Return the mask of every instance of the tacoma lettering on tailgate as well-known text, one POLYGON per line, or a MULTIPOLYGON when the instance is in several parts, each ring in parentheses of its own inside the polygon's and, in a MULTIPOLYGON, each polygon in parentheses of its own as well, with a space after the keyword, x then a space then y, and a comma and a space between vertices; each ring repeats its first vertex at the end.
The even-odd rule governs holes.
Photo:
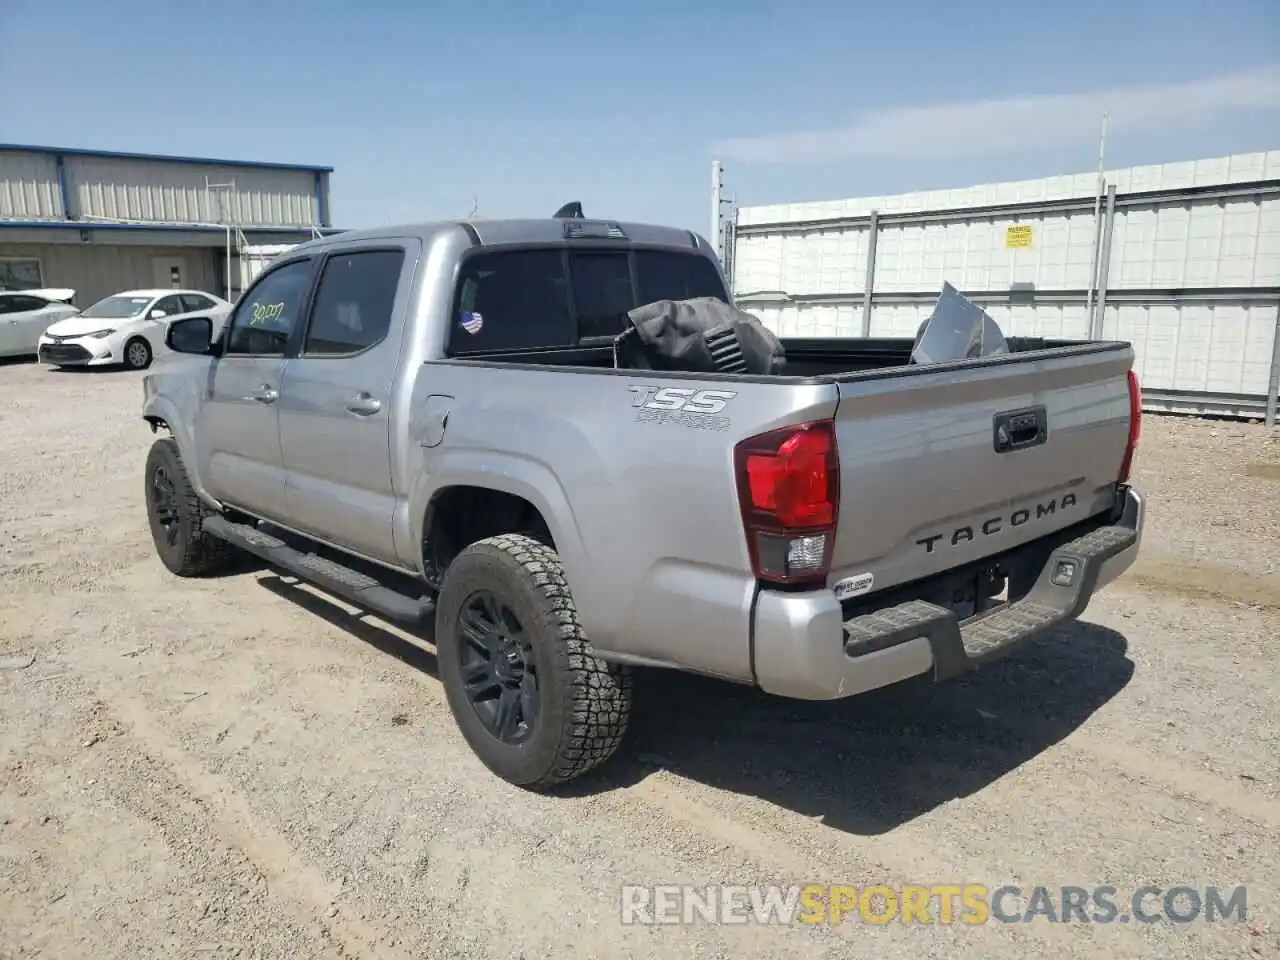
MULTIPOLYGON (((979 536, 992 536, 997 534, 1007 526, 1018 527, 1034 519, 1041 519, 1055 514, 1059 509, 1065 510, 1076 505, 1078 501, 1075 494, 1068 493, 1059 498, 1055 498, 1036 504, 1031 507, 1018 509, 1010 514, 992 517, 975 526, 962 526, 955 529, 949 536, 950 545, 954 547, 962 543, 973 541, 979 536)), ((917 540, 916 544, 924 546, 926 554, 934 552, 937 542, 947 538, 948 534, 938 534, 917 540)))

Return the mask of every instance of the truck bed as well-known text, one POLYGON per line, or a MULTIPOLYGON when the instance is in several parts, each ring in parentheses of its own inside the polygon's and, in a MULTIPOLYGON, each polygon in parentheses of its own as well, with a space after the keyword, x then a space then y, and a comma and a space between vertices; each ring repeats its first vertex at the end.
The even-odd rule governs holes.
MULTIPOLYGON (((1132 348, 1126 343, 1012 338, 1008 355, 909 366, 912 339, 785 339, 786 374, 777 376, 614 369, 612 344, 469 355, 438 363, 477 368, 466 388, 484 396, 487 423, 554 417, 574 424, 573 433, 594 447, 592 477, 608 477, 640 515, 659 516, 670 500, 663 485, 645 486, 630 476, 636 465, 705 486, 706 498, 730 501, 734 494, 723 458, 755 434, 804 421, 829 420, 838 446, 840 505, 833 541, 828 541, 829 582, 873 583, 877 592, 968 564, 1054 533, 1111 508, 1130 430, 1132 348), (630 382, 616 398, 583 378, 562 376, 586 368, 630 382), (733 399, 713 414, 682 408, 680 399, 706 392, 733 399), (658 401, 642 404, 635 381, 677 391, 658 401)), ((530 424, 518 441, 532 460, 548 456, 557 446, 546 428, 530 424)))
MULTIPOLYGON (((908 366, 914 341, 910 338, 780 338, 787 356, 785 379, 838 378, 908 366)), ((611 341, 601 339, 599 343, 588 343, 580 346, 462 353, 454 355, 451 359, 478 363, 531 364, 560 367, 614 369, 614 350, 611 341)), ((1007 340, 1012 355, 1064 348, 1121 348, 1125 345, 1118 343, 1011 337, 1007 340)), ((723 375, 741 379, 745 375, 695 374, 700 378, 716 378, 723 375)), ((774 376, 749 379, 780 379, 774 376)), ((640 375, 648 371, 629 371, 640 375)))

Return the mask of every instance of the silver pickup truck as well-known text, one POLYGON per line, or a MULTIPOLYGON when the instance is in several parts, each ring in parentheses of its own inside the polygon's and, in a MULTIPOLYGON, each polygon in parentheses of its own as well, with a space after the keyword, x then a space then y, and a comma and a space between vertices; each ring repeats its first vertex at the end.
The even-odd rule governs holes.
POLYGON ((952 678, 1083 612, 1092 595, 1134 563, 1143 529, 1143 498, 1127 483, 1139 434, 1140 400, 1130 344, 1009 339, 1002 354, 914 363, 912 339, 777 340, 786 359, 765 370, 687 370, 669 359, 628 365, 621 346, 642 316, 710 302, 734 313, 718 261, 703 238, 682 230, 559 215, 546 219, 438 223, 345 233, 304 244, 279 257, 246 292, 215 341, 209 321, 196 317, 172 324, 167 343, 176 353, 145 377, 144 419, 170 434, 155 441, 145 465, 149 523, 161 562, 179 577, 217 573, 242 550, 386 619, 433 627, 441 678, 455 719, 474 752, 497 776, 531 789, 547 788, 593 768, 615 753, 629 722, 632 667, 668 667, 754 685, 776 696, 810 699, 843 698, 922 674, 952 678))

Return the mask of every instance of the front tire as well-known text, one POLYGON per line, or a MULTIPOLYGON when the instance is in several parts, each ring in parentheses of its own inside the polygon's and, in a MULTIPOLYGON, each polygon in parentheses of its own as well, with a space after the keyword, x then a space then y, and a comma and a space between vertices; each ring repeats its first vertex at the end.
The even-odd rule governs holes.
POLYGON ((183 577, 194 577, 218 572, 230 566, 236 552, 231 544, 203 533, 202 526, 205 519, 216 513, 195 494, 180 456, 176 442, 171 438, 161 438, 153 443, 146 462, 146 496, 148 520, 157 553, 162 563, 171 573, 183 577))
POLYGON ((152 359, 152 351, 150 345, 146 339, 141 337, 134 337, 125 344, 123 351, 123 364, 127 370, 143 370, 150 366, 152 359))
POLYGON ((436 638, 440 673, 452 714, 469 746, 487 768, 504 780, 527 789, 542 790, 575 778, 612 757, 625 736, 631 708, 632 678, 629 669, 594 658, 583 634, 557 552, 524 534, 506 534, 479 541, 465 548, 447 568, 438 599, 436 638))

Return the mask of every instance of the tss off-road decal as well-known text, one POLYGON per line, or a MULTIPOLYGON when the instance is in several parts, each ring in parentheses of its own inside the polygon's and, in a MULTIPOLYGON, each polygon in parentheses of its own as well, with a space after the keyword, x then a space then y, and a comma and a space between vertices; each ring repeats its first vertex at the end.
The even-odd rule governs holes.
POLYGON ((736 391, 674 387, 662 387, 654 385, 630 385, 633 408, 637 409, 636 422, 669 423, 696 429, 719 431, 727 431, 731 422, 728 416, 718 416, 736 395, 736 391))

